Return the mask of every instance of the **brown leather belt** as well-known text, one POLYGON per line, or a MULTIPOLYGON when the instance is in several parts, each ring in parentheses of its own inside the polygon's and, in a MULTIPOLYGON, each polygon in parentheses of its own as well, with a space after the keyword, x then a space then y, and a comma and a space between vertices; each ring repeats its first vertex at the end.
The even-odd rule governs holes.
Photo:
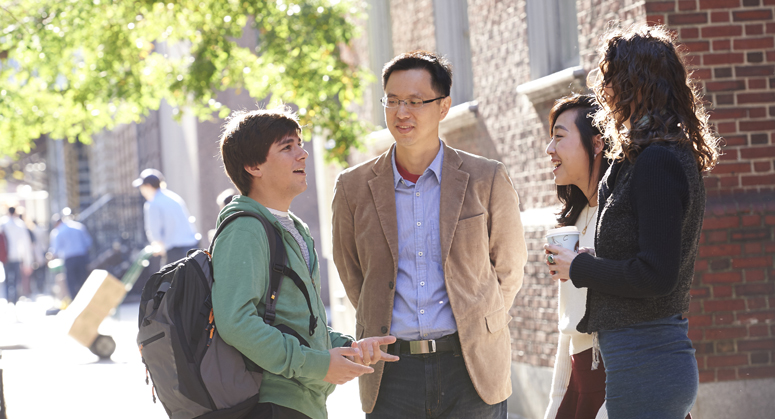
POLYGON ((398 340, 393 344, 388 345, 388 353, 397 355, 404 354, 428 354, 442 352, 460 352, 460 342, 458 332, 438 339, 430 340, 410 341, 398 340))

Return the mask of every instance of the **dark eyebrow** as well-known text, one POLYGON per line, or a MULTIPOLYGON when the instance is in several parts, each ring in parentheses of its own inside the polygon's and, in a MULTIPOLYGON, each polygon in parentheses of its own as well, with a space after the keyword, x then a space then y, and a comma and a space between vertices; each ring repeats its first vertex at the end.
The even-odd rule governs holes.
MULTIPOLYGON (((411 99, 420 99, 422 96, 416 93, 412 93, 414 94, 410 94, 409 97, 411 99)), ((397 98, 398 96, 394 94, 390 93, 386 93, 385 95, 390 98, 397 98)))
POLYGON ((554 133, 557 129, 561 129, 567 131, 565 132, 569 132, 569 130, 565 127, 562 125, 555 125, 553 131, 554 133))
POLYGON ((278 145, 282 146, 288 143, 291 143, 296 142, 296 139, 292 137, 288 136, 282 139, 283 140, 278 141, 278 145))

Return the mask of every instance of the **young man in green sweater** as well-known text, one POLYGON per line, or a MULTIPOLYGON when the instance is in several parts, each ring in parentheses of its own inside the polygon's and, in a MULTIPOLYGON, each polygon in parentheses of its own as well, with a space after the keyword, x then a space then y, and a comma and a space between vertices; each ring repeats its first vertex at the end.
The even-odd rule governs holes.
POLYGON ((270 275, 268 238, 261 222, 251 217, 242 217, 227 225, 215 242, 213 253, 214 284, 212 290, 214 317, 221 337, 265 371, 257 405, 250 418, 302 418, 323 419, 327 417, 325 402, 334 387, 374 370, 367 365, 383 360, 392 361, 399 359, 380 350, 380 346, 395 342, 394 336, 371 338, 356 342, 350 337, 328 329, 324 305, 320 297, 319 267, 313 241, 307 225, 288 211, 292 200, 307 188, 305 165, 307 154, 299 137, 301 130, 295 114, 284 108, 234 113, 227 122, 220 141, 221 154, 227 174, 240 192, 219 214, 218 224, 236 211, 248 211, 260 214, 272 222, 282 237, 288 257, 288 266, 298 274, 308 291, 317 323, 314 333, 310 336, 310 312, 302 292, 285 277, 277 300, 275 325, 287 325, 309 342, 309 347, 302 345, 297 338, 266 324, 263 319, 270 275))

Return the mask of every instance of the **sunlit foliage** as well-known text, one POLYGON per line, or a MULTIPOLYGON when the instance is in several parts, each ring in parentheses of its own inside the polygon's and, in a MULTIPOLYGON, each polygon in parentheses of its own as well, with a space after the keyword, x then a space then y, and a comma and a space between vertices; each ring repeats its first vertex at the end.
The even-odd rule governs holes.
POLYGON ((226 116, 231 111, 217 99, 218 92, 228 89, 245 89, 255 100, 271 97, 270 106, 280 102, 297 104, 302 123, 333 140, 328 142, 332 157, 341 160, 364 132, 365 127, 351 111, 353 102, 360 98, 366 72, 343 60, 352 39, 357 35, 353 20, 363 13, 363 3, 357 0, 170 0, 163 2, 148 0, 11 0, 0 4, 0 153, 7 154, 29 150, 33 141, 44 133, 58 139, 88 141, 91 135, 119 124, 140 121, 151 109, 158 109, 163 98, 173 107, 173 113, 191 112, 201 119, 226 116))

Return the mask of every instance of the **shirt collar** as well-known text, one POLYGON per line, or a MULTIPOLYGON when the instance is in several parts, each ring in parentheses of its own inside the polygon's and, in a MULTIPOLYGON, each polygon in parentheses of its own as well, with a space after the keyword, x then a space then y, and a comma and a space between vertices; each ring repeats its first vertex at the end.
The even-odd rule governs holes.
MULTIPOLYGON (((430 170, 436 177, 440 185, 441 179, 443 159, 444 149, 444 144, 439 140, 440 145, 439 150, 437 154, 425 172, 430 170)), ((393 170, 394 178, 394 187, 397 188, 399 183, 403 178, 398 171, 395 160, 396 156, 395 148, 395 144, 393 144, 392 158, 391 161, 393 170)), ((424 172, 421 176, 425 174, 424 172)))

